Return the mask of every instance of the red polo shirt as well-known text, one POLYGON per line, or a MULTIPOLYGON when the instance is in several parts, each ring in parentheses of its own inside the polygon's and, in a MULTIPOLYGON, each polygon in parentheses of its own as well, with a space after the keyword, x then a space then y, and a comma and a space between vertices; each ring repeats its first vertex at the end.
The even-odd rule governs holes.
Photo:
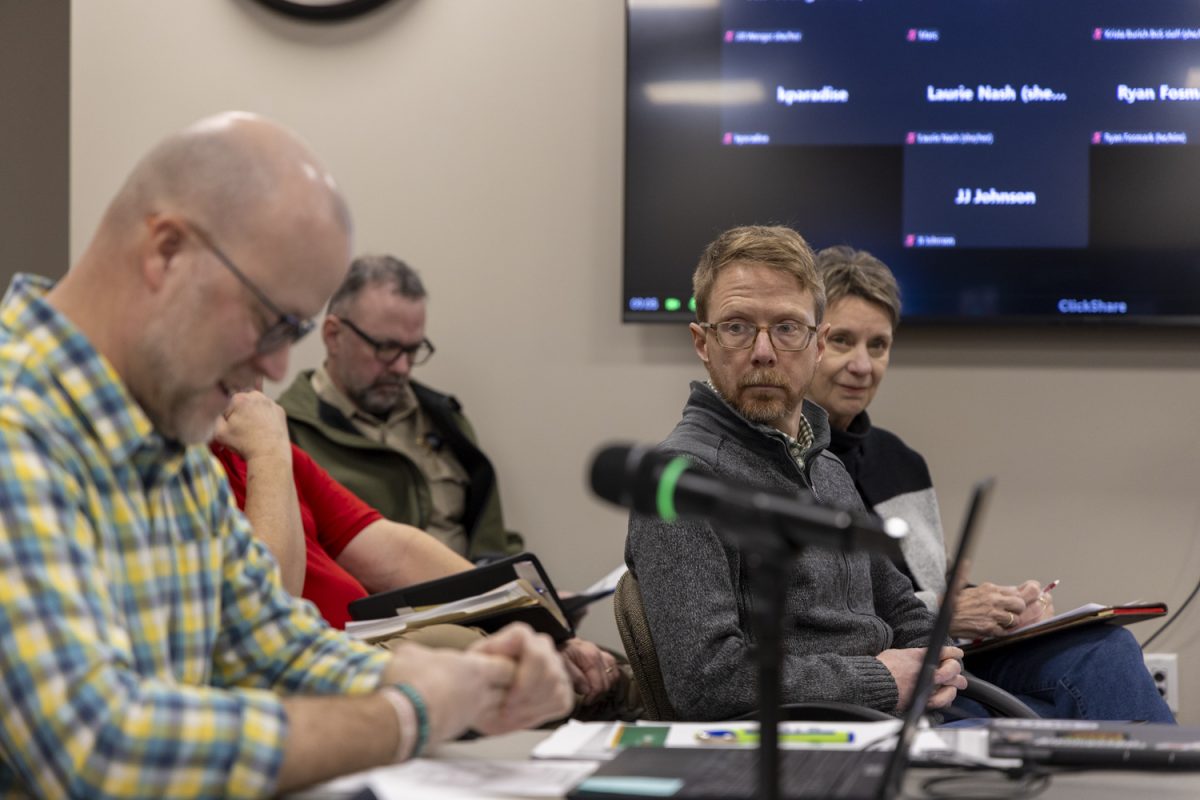
MULTIPOLYGON (((299 500, 306 550, 306 570, 302 596, 313 602, 331 626, 342 628, 350 618, 347 608, 350 601, 367 596, 368 591, 335 561, 342 551, 360 531, 383 516, 339 483, 300 449, 292 445, 293 473, 299 500)), ((244 509, 246 500, 246 462, 232 450, 213 442, 211 449, 224 466, 239 507, 244 509)))

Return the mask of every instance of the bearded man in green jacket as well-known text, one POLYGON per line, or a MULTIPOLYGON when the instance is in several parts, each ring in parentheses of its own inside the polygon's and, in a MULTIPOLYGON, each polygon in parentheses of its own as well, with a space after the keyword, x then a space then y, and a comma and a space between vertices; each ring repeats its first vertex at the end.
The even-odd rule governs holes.
POLYGON ((345 486, 389 519, 422 528, 460 554, 477 561, 522 551, 522 537, 504 527, 494 468, 477 446, 475 434, 456 399, 411 380, 411 368, 428 360, 435 350, 425 334, 427 294, 417 274, 401 260, 386 255, 358 257, 331 300, 321 330, 327 354, 322 368, 301 373, 278 400, 286 411, 291 439, 345 486))

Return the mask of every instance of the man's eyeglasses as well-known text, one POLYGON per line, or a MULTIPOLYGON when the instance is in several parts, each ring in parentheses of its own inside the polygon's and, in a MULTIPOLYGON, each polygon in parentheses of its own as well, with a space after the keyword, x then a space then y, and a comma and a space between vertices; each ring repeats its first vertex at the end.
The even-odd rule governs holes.
POLYGON ((403 355, 407 355, 412 366, 420 365, 428 361, 435 351, 433 344, 426 337, 414 345, 407 345, 393 341, 381 341, 376 339, 363 331, 349 319, 338 317, 338 319, 365 342, 373 348, 376 359, 386 365, 390 365, 396 361, 403 355))
POLYGON ((718 344, 729 349, 747 349, 752 347, 760 331, 766 330, 772 345, 777 351, 803 351, 808 347, 819 327, 794 321, 781 322, 770 325, 755 325, 739 319, 715 323, 705 322, 699 323, 700 327, 715 332, 718 344))
POLYGON ((207 233, 193 223, 188 221, 187 225, 196 237, 277 319, 262 332, 256 347, 256 352, 261 355, 273 352, 285 346, 296 342, 312 331, 315 326, 315 321, 284 312, 264 294, 262 290, 255 285, 215 243, 207 233))

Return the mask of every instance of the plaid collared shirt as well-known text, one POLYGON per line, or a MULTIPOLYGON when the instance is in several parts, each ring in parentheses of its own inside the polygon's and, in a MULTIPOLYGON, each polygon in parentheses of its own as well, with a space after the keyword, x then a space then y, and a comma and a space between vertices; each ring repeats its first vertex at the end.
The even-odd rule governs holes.
POLYGON ((205 447, 182 448, 161 438, 111 366, 78 330, 42 298, 50 282, 30 276, 17 276, 0 306, 0 650, 0 794, 52 797, 249 797, 270 794, 277 778, 287 726, 280 694, 360 694, 374 689, 388 654, 353 642, 326 626, 309 604, 292 600, 282 588, 275 563, 234 505, 221 469, 205 447))

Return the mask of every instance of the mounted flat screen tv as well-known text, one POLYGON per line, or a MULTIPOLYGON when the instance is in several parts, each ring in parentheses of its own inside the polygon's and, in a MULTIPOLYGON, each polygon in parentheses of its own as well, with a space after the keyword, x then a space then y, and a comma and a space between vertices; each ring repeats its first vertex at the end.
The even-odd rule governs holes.
POLYGON ((1172 0, 628 0, 628 60, 623 319, 630 322, 690 319, 690 276, 703 246, 725 227, 751 223, 792 225, 817 248, 843 243, 870 250, 891 266, 901 282, 907 321, 944 323, 1068 322, 1197 325, 1200 316, 1200 3, 1172 0))

